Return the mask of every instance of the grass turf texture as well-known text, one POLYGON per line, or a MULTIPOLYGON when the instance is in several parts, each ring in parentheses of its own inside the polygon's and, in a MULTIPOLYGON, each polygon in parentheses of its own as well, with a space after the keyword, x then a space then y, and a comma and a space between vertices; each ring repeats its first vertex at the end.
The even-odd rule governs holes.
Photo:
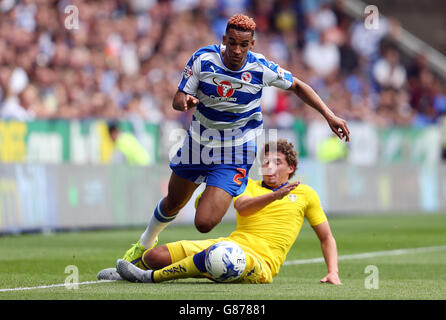
MULTIPOLYGON (((77 290, 68 290, 64 287, 48 288, 22 291, 0 292, 0 299, 191 299, 230 299, 234 300, 283 299, 446 299, 446 250, 438 251, 340 261, 339 266, 342 287, 318 283, 326 273, 326 265, 322 263, 283 266, 271 285, 260 285, 216 284, 205 279, 189 279, 157 284, 135 284, 122 281, 81 285, 77 290), (379 270, 379 289, 365 289, 366 276, 365 269, 367 265, 376 265, 379 270)), ((114 265, 116 258, 120 257, 138 238, 143 229, 97 231, 9 236, 0 237, 0 289, 58 284, 63 284, 69 274, 65 274, 65 266, 76 265, 79 271, 79 282, 95 281, 98 270, 114 265)), ((419 214, 407 216, 383 216, 329 217, 332 230, 337 241, 339 255, 399 249, 446 245, 446 214, 419 214)), ((287 257, 287 261, 322 257, 319 241, 309 225, 305 223, 297 240, 287 257)), ((201 234, 192 226, 171 226, 161 234, 160 243, 184 239, 204 239, 227 235, 234 229, 234 224, 221 224, 209 234, 201 234)))

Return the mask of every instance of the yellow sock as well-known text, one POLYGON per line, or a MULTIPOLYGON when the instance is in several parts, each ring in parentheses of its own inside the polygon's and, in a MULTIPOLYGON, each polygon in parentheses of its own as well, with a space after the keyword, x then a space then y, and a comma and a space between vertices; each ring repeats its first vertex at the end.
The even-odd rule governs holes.
POLYGON ((154 283, 177 279, 197 277, 196 276, 202 275, 202 273, 197 267, 194 262, 194 256, 189 256, 177 262, 158 270, 154 271, 153 277, 154 283))

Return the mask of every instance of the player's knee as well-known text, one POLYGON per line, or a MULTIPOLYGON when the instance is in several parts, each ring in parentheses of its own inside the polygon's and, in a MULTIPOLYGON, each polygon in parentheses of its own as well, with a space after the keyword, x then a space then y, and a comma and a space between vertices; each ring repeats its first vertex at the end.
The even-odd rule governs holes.
POLYGON ((166 246, 161 246, 150 250, 147 250, 144 254, 142 258, 145 265, 151 269, 156 270, 160 269, 166 266, 171 264, 171 259, 170 254, 166 246))
POLYGON ((203 233, 207 233, 211 231, 214 227, 215 226, 209 223, 203 222, 197 222, 196 220, 195 225, 196 227, 199 232, 203 233))
POLYGON ((211 231, 218 223, 219 222, 215 222, 210 219, 204 219, 196 218, 195 221, 195 225, 198 231, 202 233, 207 233, 211 231))

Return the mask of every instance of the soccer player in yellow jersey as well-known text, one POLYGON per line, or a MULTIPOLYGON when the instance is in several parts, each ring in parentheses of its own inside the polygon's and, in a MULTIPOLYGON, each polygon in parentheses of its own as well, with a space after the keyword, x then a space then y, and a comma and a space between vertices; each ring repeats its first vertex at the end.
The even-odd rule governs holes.
POLYGON ((328 272, 320 281, 335 284, 341 284, 338 272, 338 265, 336 241, 332 235, 328 221, 321 207, 319 198, 316 192, 309 186, 289 181, 296 171, 298 162, 297 155, 293 145, 285 140, 279 140, 273 148, 269 142, 265 146, 262 167, 263 181, 255 181, 250 179, 244 192, 240 195, 234 198, 234 206, 237 212, 237 229, 227 237, 196 241, 179 241, 167 244, 145 251, 142 261, 148 270, 143 270, 120 258, 117 262, 117 271, 122 278, 134 282, 161 282, 175 279, 196 277, 201 276, 210 277, 205 268, 205 261, 206 249, 218 242, 230 240, 238 244, 244 251, 246 255, 246 267, 241 277, 234 282, 243 283, 271 283, 285 260, 287 254, 297 237, 306 217, 316 233, 320 241, 328 272))

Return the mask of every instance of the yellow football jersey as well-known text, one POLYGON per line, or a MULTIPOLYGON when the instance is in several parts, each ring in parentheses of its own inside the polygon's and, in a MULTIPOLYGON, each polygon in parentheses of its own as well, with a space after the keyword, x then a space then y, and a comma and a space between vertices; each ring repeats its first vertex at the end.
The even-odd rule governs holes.
MULTIPOLYGON (((282 264, 285 260, 287 254, 297 237, 300 231, 304 221, 305 216, 311 225, 315 226, 327 220, 326 216, 321 207, 319 198, 317 194, 310 186, 301 184, 280 200, 274 201, 257 212, 248 216, 240 216, 237 212, 237 227, 235 231, 231 233, 230 238, 251 248, 262 257, 270 267, 273 277, 277 274, 282 264)), ((246 189, 242 194, 234 198, 234 203, 241 196, 257 197, 274 191, 262 185, 262 181, 257 181, 249 179, 246 189)))

